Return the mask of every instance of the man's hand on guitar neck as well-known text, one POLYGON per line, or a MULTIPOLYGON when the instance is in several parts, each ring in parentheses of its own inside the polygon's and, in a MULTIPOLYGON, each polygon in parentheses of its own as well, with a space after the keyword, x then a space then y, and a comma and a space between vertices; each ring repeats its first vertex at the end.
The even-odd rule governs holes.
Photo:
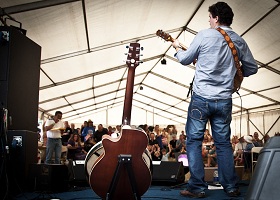
POLYGON ((173 43, 172 41, 172 46, 175 48, 176 52, 180 49, 181 49, 180 42, 179 43, 178 39, 175 39, 173 43))
MULTIPOLYGON (((175 39, 173 43, 172 41, 172 45, 175 49, 177 53, 180 49, 185 50, 187 49, 183 47, 181 47, 181 45, 178 39, 175 39)), ((197 60, 194 60, 193 63, 193 65, 195 65, 197 60)))

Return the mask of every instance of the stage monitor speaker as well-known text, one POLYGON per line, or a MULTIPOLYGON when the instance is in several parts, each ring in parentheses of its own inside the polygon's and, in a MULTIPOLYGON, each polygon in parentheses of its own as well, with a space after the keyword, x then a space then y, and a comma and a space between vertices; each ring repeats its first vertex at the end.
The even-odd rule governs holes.
POLYGON ((84 163, 85 165, 85 160, 69 160, 69 166, 68 164, 70 175, 70 181, 77 183, 84 183, 88 184, 87 178, 86 177, 85 168, 84 163))
MULTIPOLYGON (((216 167, 204 167, 205 176, 204 179, 205 181, 210 183, 213 182, 213 175, 214 171, 218 168, 216 167)), ((244 170, 244 166, 235 166, 235 170, 237 175, 240 181, 241 180, 242 180, 244 170)))
POLYGON ((60 164, 31 164, 29 168, 29 185, 30 189, 34 191, 49 192, 62 192, 67 191, 68 187, 68 183, 69 179, 68 174, 68 168, 66 165, 60 164))
POLYGON ((41 47, 13 27, 0 26, 0 108, 6 108, 8 111, 8 130, 22 130, 37 131, 38 117, 39 86, 40 75, 41 47))
POLYGON ((271 137, 262 150, 260 151, 256 166, 251 179, 249 187, 247 191, 246 200, 258 200, 262 199, 277 200, 279 199, 279 195, 280 175, 279 171, 280 167, 280 136, 271 137))
POLYGON ((15 185, 16 186, 20 186, 22 189, 26 189, 26 183, 28 172, 29 165, 33 163, 37 163, 38 157, 37 159, 38 151, 38 137, 37 133, 29 131, 23 130, 9 130, 7 133, 8 144, 9 148, 9 153, 7 156, 7 172, 10 184, 14 186, 9 189, 16 189, 15 185))
POLYGON ((182 162, 165 161, 161 161, 159 165, 157 164, 153 164, 153 170, 152 181, 155 182, 160 182, 179 183, 183 183, 185 179, 184 167, 182 163, 182 162))

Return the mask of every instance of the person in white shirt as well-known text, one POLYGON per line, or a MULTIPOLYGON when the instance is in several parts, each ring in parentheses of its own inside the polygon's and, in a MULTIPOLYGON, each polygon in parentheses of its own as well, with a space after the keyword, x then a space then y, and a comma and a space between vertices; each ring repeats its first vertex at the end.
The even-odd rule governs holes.
POLYGON ((54 117, 46 121, 45 126, 47 133, 47 137, 46 156, 46 162, 47 164, 51 164, 52 162, 52 157, 54 151, 55 153, 55 164, 60 164, 60 160, 62 148, 61 134, 63 133, 64 128, 64 124, 62 120, 62 112, 60 111, 56 111, 54 117))
POLYGON ((240 142, 236 143, 235 148, 233 154, 235 158, 235 161, 239 161, 239 163, 242 163, 243 161, 243 153, 246 147, 247 143, 245 141, 243 135, 240 139, 239 137, 239 141, 240 142))

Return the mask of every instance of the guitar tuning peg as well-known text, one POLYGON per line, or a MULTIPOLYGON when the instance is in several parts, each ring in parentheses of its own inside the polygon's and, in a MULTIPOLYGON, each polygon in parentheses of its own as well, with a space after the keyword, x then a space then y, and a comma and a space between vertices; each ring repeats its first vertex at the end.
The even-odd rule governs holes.
POLYGON ((143 50, 145 48, 141 47, 139 48, 138 46, 136 49, 136 51, 143 50))
POLYGON ((126 48, 129 49, 127 48, 131 49, 134 47, 132 47, 127 45, 126 48))

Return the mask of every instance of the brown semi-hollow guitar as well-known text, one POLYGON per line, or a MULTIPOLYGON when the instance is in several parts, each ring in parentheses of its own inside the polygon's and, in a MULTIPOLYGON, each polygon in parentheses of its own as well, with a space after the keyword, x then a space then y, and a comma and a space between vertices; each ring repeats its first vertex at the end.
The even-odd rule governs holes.
POLYGON ((144 160, 142 155, 148 144, 148 138, 144 130, 134 129, 129 126, 130 124, 132 101, 134 82, 135 68, 139 65, 140 49, 140 43, 131 43, 129 47, 129 51, 127 55, 128 74, 127 81, 122 123, 123 125, 119 138, 113 138, 108 135, 104 135, 102 139, 102 144, 104 148, 104 153, 100 155, 93 165, 89 177, 90 186, 95 192, 99 196, 103 199, 113 199, 117 200, 122 199, 139 199, 148 189, 151 183, 151 173, 146 162, 144 160), (134 180, 131 180, 128 172, 128 165, 124 164, 120 165, 122 159, 118 159, 123 155, 131 156, 131 160, 126 160, 131 162, 131 167, 134 180), (112 181, 115 176, 118 171, 116 181, 112 181), (114 190, 110 190, 113 183, 114 190))

